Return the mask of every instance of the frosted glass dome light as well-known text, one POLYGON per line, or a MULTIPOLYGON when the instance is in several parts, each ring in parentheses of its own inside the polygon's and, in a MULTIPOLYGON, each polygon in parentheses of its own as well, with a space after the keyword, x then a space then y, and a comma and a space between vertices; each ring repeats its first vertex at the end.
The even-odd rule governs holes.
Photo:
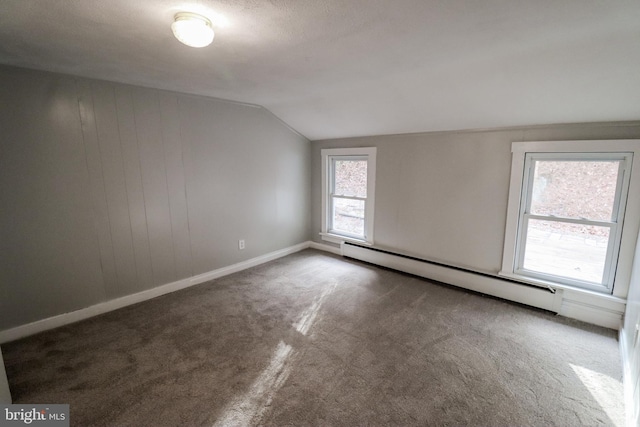
POLYGON ((213 41, 214 35, 211 21, 207 18, 201 15, 189 12, 180 12, 175 15, 174 20, 171 26, 174 35, 179 41, 188 46, 198 48, 208 46, 213 41))

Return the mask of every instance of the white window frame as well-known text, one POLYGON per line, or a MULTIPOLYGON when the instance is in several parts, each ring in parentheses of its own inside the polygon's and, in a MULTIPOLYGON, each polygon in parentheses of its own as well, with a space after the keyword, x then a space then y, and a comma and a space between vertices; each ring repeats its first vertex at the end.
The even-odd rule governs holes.
POLYGON ((347 148, 325 149, 321 149, 322 167, 322 230, 320 234, 323 240, 338 244, 346 241, 350 241, 363 244, 373 245, 375 194, 376 158, 376 147, 362 147, 358 148, 347 148), (333 161, 342 159, 345 160, 367 160, 367 198, 357 198, 365 201, 364 230, 364 237, 348 234, 331 229, 332 213, 332 194, 329 193, 333 187, 332 183, 333 177, 333 161))
MULTIPOLYGON (((512 144, 512 165, 502 267, 499 274, 526 282, 561 288, 577 289, 591 291, 625 297, 628 289, 635 246, 640 220, 640 167, 633 168, 632 161, 635 155, 636 162, 640 161, 640 140, 600 140, 596 141, 564 141, 516 142, 512 144), (618 186, 623 197, 617 196, 614 208, 616 212, 615 223, 606 224, 614 235, 610 237, 603 284, 600 285, 533 272, 522 269, 524 250, 520 250, 526 239, 526 222, 530 219, 543 219, 529 213, 529 201, 526 196, 531 193, 532 184, 530 162, 544 158, 558 160, 578 160, 582 159, 605 160, 623 160, 618 178, 618 186)), ((570 219, 564 222, 589 223, 594 222, 570 219)), ((604 221, 594 225, 603 225, 604 221)))

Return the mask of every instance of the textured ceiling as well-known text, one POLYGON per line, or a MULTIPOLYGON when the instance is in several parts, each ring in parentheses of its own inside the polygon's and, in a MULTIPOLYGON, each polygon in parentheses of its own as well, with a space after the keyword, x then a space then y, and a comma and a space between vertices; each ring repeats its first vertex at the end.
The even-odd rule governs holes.
POLYGON ((217 0, 203 1, 139 0, 0 0, 0 63, 223 98, 262 105, 309 139, 571 122, 640 120, 640 0, 280 0, 217 0), (228 23, 216 26, 216 38, 211 46, 201 49, 188 48, 173 38, 169 25, 177 11, 199 11, 213 18, 222 15, 228 23))

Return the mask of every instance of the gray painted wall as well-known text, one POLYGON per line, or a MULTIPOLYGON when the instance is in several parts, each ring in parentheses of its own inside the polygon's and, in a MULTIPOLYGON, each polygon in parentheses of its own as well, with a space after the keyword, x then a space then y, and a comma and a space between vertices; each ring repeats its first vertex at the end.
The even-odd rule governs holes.
POLYGON ((312 238, 320 243, 321 217, 321 192, 320 149, 327 148, 377 146, 376 196, 374 238, 376 246, 382 247, 432 260, 494 274, 501 269, 511 165, 511 142, 518 141, 611 139, 640 138, 640 122, 626 123, 544 126, 525 128, 485 131, 445 132, 390 136, 380 136, 312 142, 312 238))
POLYGON ((6 374, 4 363, 1 350, 0 351, 0 404, 11 404, 12 402, 8 380, 6 374))
POLYGON ((310 144, 263 108, 213 99, 8 67, 0 67, 0 135, 0 330, 68 312, 229 265, 309 240, 310 222, 310 144), (239 252, 237 240, 246 239, 246 249, 239 252))

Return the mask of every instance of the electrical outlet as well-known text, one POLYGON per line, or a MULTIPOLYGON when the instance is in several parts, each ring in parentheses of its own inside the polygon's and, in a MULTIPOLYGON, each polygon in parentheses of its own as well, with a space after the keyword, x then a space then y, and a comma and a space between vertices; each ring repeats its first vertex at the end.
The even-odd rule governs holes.
POLYGON ((238 246, 239 250, 244 250, 245 248, 245 240, 242 239, 238 241, 238 246))

